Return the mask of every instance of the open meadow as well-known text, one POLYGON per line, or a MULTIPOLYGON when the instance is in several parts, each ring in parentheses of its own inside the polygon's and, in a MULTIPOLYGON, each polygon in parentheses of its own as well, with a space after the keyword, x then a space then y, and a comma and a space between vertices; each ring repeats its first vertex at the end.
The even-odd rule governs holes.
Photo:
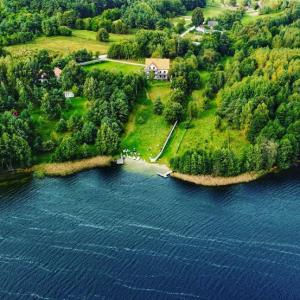
POLYGON ((133 36, 132 35, 110 34, 109 42, 100 42, 96 40, 96 32, 84 30, 72 30, 72 36, 58 36, 50 37, 42 36, 37 38, 31 42, 25 44, 6 47, 7 50, 11 53, 13 57, 19 57, 30 56, 34 53, 38 51, 43 49, 47 49, 50 53, 55 54, 65 55, 70 53, 84 48, 90 51, 95 52, 99 52, 99 54, 106 54, 110 45, 114 43, 126 40, 130 40, 133 36))

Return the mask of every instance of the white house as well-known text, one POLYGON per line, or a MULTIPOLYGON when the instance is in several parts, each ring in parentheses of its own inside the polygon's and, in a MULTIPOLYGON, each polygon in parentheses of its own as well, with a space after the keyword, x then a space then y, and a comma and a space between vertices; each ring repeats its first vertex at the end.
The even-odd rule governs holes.
POLYGON ((154 75, 154 79, 161 80, 167 80, 169 79, 170 63, 170 59, 152 58, 147 58, 145 62, 145 73, 148 78, 152 72, 154 75))

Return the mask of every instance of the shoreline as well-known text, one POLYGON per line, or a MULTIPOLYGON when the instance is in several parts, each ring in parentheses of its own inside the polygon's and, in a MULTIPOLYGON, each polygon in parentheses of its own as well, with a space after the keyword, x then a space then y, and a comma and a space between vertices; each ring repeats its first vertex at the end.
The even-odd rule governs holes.
MULTIPOLYGON (((150 163, 144 160, 136 160, 127 157, 122 167, 126 170, 138 173, 144 173, 152 175, 157 175, 160 173, 164 173, 171 172, 170 177, 174 179, 198 185, 210 187, 228 186, 238 184, 251 182, 275 171, 274 169, 263 172, 251 172, 229 177, 224 177, 208 175, 193 175, 185 174, 173 171, 165 164, 154 163, 150 163)), ((22 169, 18 169, 14 171, 8 172, 5 174, 9 177, 12 172, 17 175, 24 174, 32 175, 38 178, 42 178, 46 176, 53 177, 62 177, 78 173, 82 171, 113 166, 114 158, 111 156, 95 156, 97 157, 88 158, 74 161, 70 161, 58 163, 44 163, 35 165, 29 168, 22 169)), ((6 184, 4 183, 11 180, 0 180, 0 185, 6 184)))
POLYGON ((180 180, 198 185, 214 187, 222 186, 226 186, 244 183, 248 183, 256 180, 271 172, 262 172, 258 173, 254 172, 241 174, 236 176, 228 177, 223 177, 217 176, 215 177, 211 175, 192 175, 184 174, 176 172, 172 172, 170 177, 180 180))

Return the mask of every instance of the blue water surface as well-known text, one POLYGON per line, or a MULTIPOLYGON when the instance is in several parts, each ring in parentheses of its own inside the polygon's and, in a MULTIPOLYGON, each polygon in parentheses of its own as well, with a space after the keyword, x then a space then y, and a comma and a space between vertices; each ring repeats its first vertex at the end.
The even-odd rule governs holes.
POLYGON ((22 186, 16 186, 0 190, 0 299, 243 299, 300 299, 300 177, 298 169, 268 177, 256 182, 221 188, 208 188, 191 185, 171 179, 163 179, 153 174, 139 174, 120 169, 105 169, 85 172, 65 178, 34 179, 22 186))

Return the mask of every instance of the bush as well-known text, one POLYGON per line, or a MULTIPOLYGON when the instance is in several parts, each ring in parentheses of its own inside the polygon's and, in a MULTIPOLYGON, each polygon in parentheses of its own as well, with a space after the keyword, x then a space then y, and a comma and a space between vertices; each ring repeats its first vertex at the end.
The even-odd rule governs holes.
POLYGON ((173 123, 177 120, 180 121, 183 117, 184 112, 183 108, 181 104, 176 102, 169 102, 166 107, 165 110, 165 118, 168 123, 173 123))
POLYGON ((104 28, 100 28, 97 33, 97 37, 96 37, 98 41, 103 42, 108 42, 109 40, 109 35, 108 31, 104 28))
POLYGON ((159 96, 155 101, 154 103, 153 110, 155 114, 160 115, 163 113, 164 107, 164 106, 159 96))
POLYGON ((64 36, 72 36, 72 30, 66 26, 61 26, 58 28, 59 34, 59 35, 64 36))

